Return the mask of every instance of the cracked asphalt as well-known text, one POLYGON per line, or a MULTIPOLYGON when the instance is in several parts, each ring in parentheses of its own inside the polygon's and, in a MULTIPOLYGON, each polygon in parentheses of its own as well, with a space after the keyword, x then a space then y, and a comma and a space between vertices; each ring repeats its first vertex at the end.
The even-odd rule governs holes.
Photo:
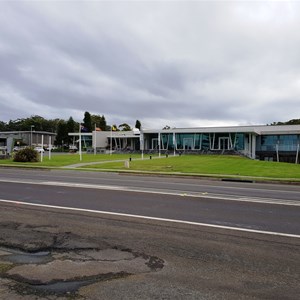
POLYGON ((267 236, 260 234, 242 233, 225 230, 198 227, 190 225, 168 224, 161 222, 146 220, 132 220, 131 218, 95 215, 89 213, 61 212, 53 209, 27 208, 21 205, 1 204, 0 217, 0 299, 144 299, 298 299, 300 292, 299 280, 300 272, 300 240, 285 237, 267 236))

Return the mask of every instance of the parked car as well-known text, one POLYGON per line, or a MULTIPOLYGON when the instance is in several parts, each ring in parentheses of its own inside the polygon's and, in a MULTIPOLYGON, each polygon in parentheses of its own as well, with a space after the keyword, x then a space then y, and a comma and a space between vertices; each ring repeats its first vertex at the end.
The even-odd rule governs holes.
POLYGON ((70 145, 69 148, 69 150, 73 150, 77 151, 78 150, 77 146, 73 145, 70 145))
POLYGON ((27 147, 25 146, 15 146, 13 149, 14 152, 16 152, 25 148, 27 147))
POLYGON ((44 153, 45 150, 41 147, 35 147, 34 150, 40 153, 44 153))
POLYGON ((55 146, 50 146, 46 148, 46 151, 51 151, 59 149, 55 146))

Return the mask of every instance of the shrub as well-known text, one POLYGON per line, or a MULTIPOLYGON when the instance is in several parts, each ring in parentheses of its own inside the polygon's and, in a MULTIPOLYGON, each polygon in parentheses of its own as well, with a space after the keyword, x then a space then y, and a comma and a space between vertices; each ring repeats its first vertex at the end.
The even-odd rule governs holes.
POLYGON ((38 152, 31 148, 25 148, 15 153, 13 161, 18 162, 38 162, 38 152))

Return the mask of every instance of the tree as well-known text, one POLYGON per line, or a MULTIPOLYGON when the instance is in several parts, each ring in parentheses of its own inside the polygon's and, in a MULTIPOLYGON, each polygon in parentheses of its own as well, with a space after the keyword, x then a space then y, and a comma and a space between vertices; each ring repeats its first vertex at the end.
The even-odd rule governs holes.
POLYGON ((284 122, 274 122, 269 125, 276 125, 274 126, 279 125, 299 125, 300 123, 300 119, 294 119, 284 122))
POLYGON ((86 129, 87 132, 91 132, 93 131, 92 120, 91 115, 90 113, 86 111, 84 114, 83 125, 86 129))
MULTIPOLYGON (((77 131, 76 128, 77 123, 74 121, 72 117, 70 117, 66 123, 67 134, 68 133, 69 133, 77 131)), ((68 135, 66 139, 66 141, 68 145, 72 143, 72 137, 68 135)))
POLYGON ((0 131, 6 131, 6 128, 7 126, 5 122, 0 121, 0 131))
POLYGON ((63 144, 68 143, 69 137, 68 135, 67 122, 63 120, 60 120, 57 127, 57 133, 55 143, 55 145, 62 145, 63 147, 63 144))
POLYGON ((101 115, 91 115, 91 121, 93 126, 96 125, 96 127, 100 128, 103 131, 107 130, 107 125, 104 115, 100 116, 101 115))
POLYGON ((107 130, 107 123, 104 115, 103 114, 100 120, 99 128, 103 131, 107 130))
POLYGON ((124 124, 120 124, 119 127, 120 129, 121 127, 121 131, 131 131, 132 130, 130 126, 126 123, 122 123, 124 124))
POLYGON ((5 125, 7 131, 29 131, 32 125, 34 125, 34 130, 39 131, 41 131, 56 132, 59 119, 49 120, 43 118, 43 117, 36 115, 27 118, 12 120, 11 120, 5 125))
POLYGON ((138 120, 136 120, 135 128, 137 128, 137 129, 141 130, 141 122, 138 120))

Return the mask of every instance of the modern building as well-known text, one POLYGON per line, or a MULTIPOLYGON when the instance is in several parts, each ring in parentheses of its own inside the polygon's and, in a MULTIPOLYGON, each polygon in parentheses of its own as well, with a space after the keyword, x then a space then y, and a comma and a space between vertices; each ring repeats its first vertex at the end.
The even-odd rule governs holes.
POLYGON ((15 146, 24 146, 22 145, 31 146, 41 146, 42 144, 46 147, 53 144, 56 134, 51 132, 40 131, 36 131, 32 130, 34 131, 8 131, 0 132, 0 148, 5 149, 8 154, 10 154, 15 146))
MULTIPOLYGON (((226 153, 239 154, 246 156, 252 159, 289 162, 298 162, 298 157, 300 141, 300 125, 284 125, 272 126, 264 125, 262 126, 243 126, 221 127, 181 128, 175 128, 155 130, 146 129, 131 131, 95 131, 92 133, 81 133, 80 136, 83 147, 94 149, 98 152, 111 151, 139 151, 150 152, 148 151, 163 153, 167 152, 203 154, 205 153, 218 154, 226 153)), ((69 135, 76 137, 76 141, 79 142, 79 133, 70 133, 69 135)))

